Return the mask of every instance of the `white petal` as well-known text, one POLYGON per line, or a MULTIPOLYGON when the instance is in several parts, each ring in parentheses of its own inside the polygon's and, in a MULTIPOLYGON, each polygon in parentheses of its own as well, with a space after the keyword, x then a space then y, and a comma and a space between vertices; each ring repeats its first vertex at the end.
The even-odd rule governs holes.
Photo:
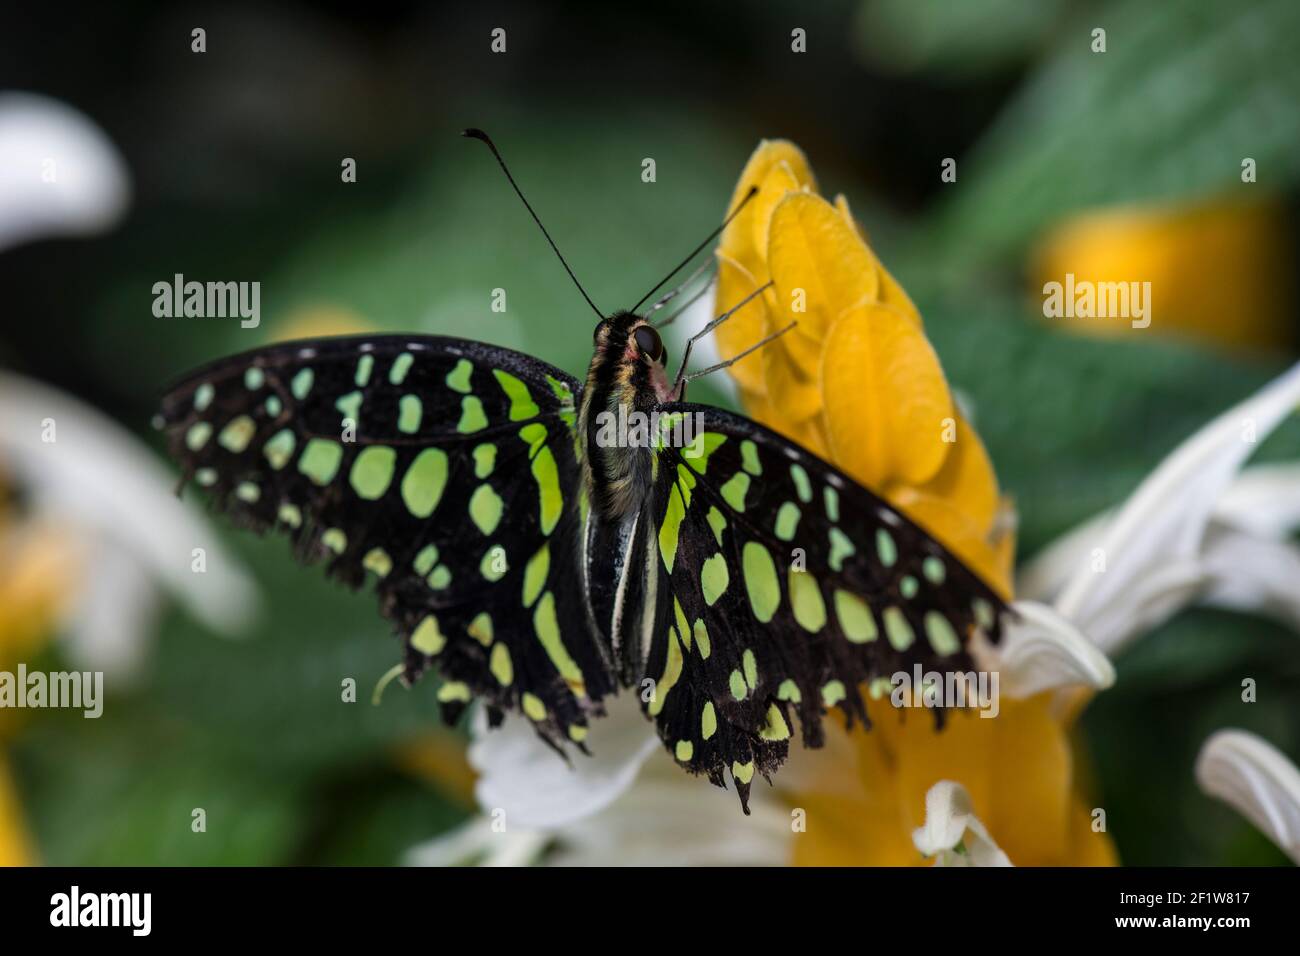
POLYGON ((1202 563, 1209 580, 1201 601, 1208 605, 1244 612, 1266 614, 1296 631, 1300 630, 1300 548, 1288 541, 1265 537, 1221 525, 1215 520, 1208 533, 1202 563))
POLYGON ((457 828, 408 850, 403 861, 406 866, 442 867, 475 864, 483 866, 524 866, 537 863, 551 838, 548 834, 527 830, 493 830, 493 820, 485 817, 476 817, 457 828))
POLYGON ((1283 754, 1265 740, 1246 731, 1229 729, 1216 732, 1203 745, 1196 764, 1196 775, 1202 790, 1234 807, 1294 860, 1300 864, 1300 770, 1283 754))
POLYGON ((1008 622, 1001 641, 996 647, 983 640, 973 647, 977 666, 982 670, 999 673, 999 692, 1014 698, 1024 698, 1047 690, 1076 686, 1085 686, 1100 690, 1111 686, 1115 678, 1114 669, 1107 657, 1088 639, 1049 606, 1034 601, 1016 601, 1013 606, 1016 617, 1008 622))
POLYGON ((1215 519, 1259 536, 1280 538, 1288 536, 1300 525, 1300 463, 1279 463, 1252 466, 1242 472, 1218 502, 1215 511, 1215 519))
POLYGON ((1090 566, 1077 567, 1055 606, 1109 653, 1137 631, 1136 627, 1113 626, 1100 631, 1095 625, 1096 618, 1103 614, 1122 619, 1124 606, 1132 600, 1134 583, 1158 569, 1184 565, 1161 583, 1160 592, 1168 598, 1196 577, 1187 565, 1194 564, 1214 507, 1239 469, 1256 447, 1300 402, 1300 364, 1296 365, 1249 399, 1219 416, 1182 444, 1148 476, 1107 525, 1100 543, 1107 565, 1105 573, 1095 573, 1090 566))
POLYGON ((94 234, 116 223, 128 204, 130 190, 125 164, 113 144, 88 118, 63 103, 42 96, 18 93, 0 95, 0 249, 45 236, 94 234))
POLYGON ((1011 862, 991 838, 982 824, 974 814, 969 794, 960 783, 944 780, 933 785, 926 794, 926 816, 924 825, 914 830, 913 841, 918 850, 927 857, 936 857, 936 866, 1012 866, 1011 862), (958 846, 963 846, 964 853, 958 852, 958 846))
POLYGON ((129 552, 107 547, 98 542, 90 548, 86 567, 93 569, 77 595, 68 626, 67 654, 79 668, 106 672, 119 692, 125 682, 139 677, 154 634, 158 607, 158 592, 147 570, 129 552))
POLYGON ((101 542, 113 553, 125 553, 172 591, 211 628, 232 635, 244 629, 256 610, 256 588, 235 562, 227 557, 211 527, 175 497, 175 478, 131 434, 105 415, 61 392, 13 374, 0 371, 0 458, 29 492, 36 507, 101 542), (193 549, 206 551, 206 573, 192 572, 193 549), (47 419, 53 422, 55 442, 42 441, 47 419))
POLYGON ((1015 593, 1022 598, 1047 603, 1054 602, 1073 578, 1086 568, 1091 570, 1094 549, 1101 546, 1108 523, 1113 519, 1114 511, 1106 510, 1081 523, 1058 537, 1040 550, 1017 570, 1015 593))
POLYGON ((751 816, 744 816, 734 792, 711 787, 704 779, 685 774, 665 751, 656 754, 639 781, 603 812, 563 828, 558 835, 558 849, 553 861, 559 865, 648 866, 778 866, 790 863, 791 841, 800 838, 793 833, 790 808, 767 792, 755 791, 751 798, 751 816))
POLYGON ((626 693, 609 701, 607 717, 593 719, 586 744, 592 756, 574 753, 569 764, 538 738, 529 721, 516 715, 508 715, 501 727, 489 731, 480 714, 475 721, 475 741, 469 749, 469 761, 480 773, 475 796, 486 813, 502 808, 509 827, 554 829, 602 810, 630 787, 647 758, 662 746, 639 706, 635 695, 626 693))

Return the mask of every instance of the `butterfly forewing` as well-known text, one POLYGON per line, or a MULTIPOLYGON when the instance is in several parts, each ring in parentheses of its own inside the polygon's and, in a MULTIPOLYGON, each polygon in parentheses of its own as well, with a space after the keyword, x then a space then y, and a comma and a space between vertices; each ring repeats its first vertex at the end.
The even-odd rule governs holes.
POLYGON ((412 680, 434 663, 445 679, 437 694, 451 717, 476 695, 496 707, 520 710, 554 743, 585 738, 587 721, 613 687, 609 666, 587 627, 577 581, 581 474, 572 434, 579 383, 550 366, 508 350, 450 338, 385 336, 288 343, 225 360, 191 375, 163 399, 163 420, 171 452, 222 509, 258 530, 288 531, 305 561, 326 559, 331 573, 355 587, 372 577, 383 611, 404 639, 406 679, 412 680))
POLYGON ((753 422, 713 408, 682 404, 664 407, 665 421, 680 413, 703 426, 693 446, 664 448, 659 455, 652 517, 661 572, 646 672, 657 685, 645 708, 656 720, 661 738, 680 764, 721 784, 729 770, 744 800, 754 773, 769 774, 785 760, 796 715, 806 745, 821 745, 823 714, 833 706, 866 722, 863 688, 919 663, 924 671, 970 670, 969 643, 977 629, 998 640, 1005 603, 931 536, 880 499, 815 456, 753 422))

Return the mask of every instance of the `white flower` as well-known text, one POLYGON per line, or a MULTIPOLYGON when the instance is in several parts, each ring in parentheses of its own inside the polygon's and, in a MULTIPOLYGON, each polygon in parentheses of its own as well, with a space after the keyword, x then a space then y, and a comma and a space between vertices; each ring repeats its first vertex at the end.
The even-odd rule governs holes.
POLYGON ((1262 738, 1242 730, 1229 729, 1216 732, 1204 744, 1197 760, 1196 775, 1201 788, 1207 793, 1228 803, 1249 820, 1295 861, 1300 864, 1300 770, 1279 751, 1262 738))
POLYGON ((1300 402, 1300 368, 1298 364, 1247 400, 1211 421, 1169 455, 1116 512, 1096 516, 1044 550, 1019 576, 1019 594, 1039 600, 1054 600, 1055 609, 1111 656, 1132 638, 1156 627, 1181 608, 1196 601, 1272 613, 1289 623, 1300 622, 1300 589, 1294 586, 1300 551, 1285 539, 1300 519, 1300 469, 1291 466, 1258 468, 1236 477, 1243 464, 1257 446, 1300 402))
POLYGON ((233 635, 244 628, 255 608, 256 592, 252 583, 225 554, 211 528, 175 497, 175 479, 133 435, 99 412, 61 392, 12 373, 0 372, 0 466, 23 488, 31 504, 30 524, 65 531, 78 552, 76 563, 84 572, 67 625, 71 653, 86 666, 122 677, 133 674, 141 662, 160 584, 172 592, 202 621, 219 632, 233 635), (193 571, 195 548, 203 548, 206 572, 193 571))
POLYGON ((57 235, 87 235, 102 231, 116 222, 128 205, 130 190, 126 167, 119 153, 102 131, 76 110, 57 101, 33 94, 7 93, 0 96, 0 250, 33 239, 57 235))
POLYGON ((969 794, 960 783, 945 780, 934 784, 926 793, 926 823, 913 831, 913 843, 925 857, 935 857, 935 866, 1012 866, 1011 862, 990 836, 982 823, 974 814, 969 794))
POLYGON ((489 731, 482 719, 476 719, 469 759, 481 776, 475 792, 484 815, 452 832, 409 851, 407 862, 419 865, 441 865, 478 859, 481 863, 537 862, 546 846, 554 847, 546 862, 562 865, 780 865, 788 862, 792 833, 790 812, 774 794, 753 790, 750 817, 742 815, 735 792, 711 787, 706 780, 685 774, 663 747, 640 708, 635 694, 625 693, 609 701, 610 714, 593 722, 587 742, 592 755, 573 754, 570 766, 539 740, 527 721, 510 715, 501 728, 489 731))
POLYGON ((1069 621, 1049 606, 1033 601, 1018 601, 1013 603, 1014 619, 1007 621, 1001 642, 995 647, 982 639, 973 645, 972 652, 977 665, 981 670, 998 672, 1000 692, 1016 699, 1022 699, 1044 691, 1080 687, 1102 690, 1111 686, 1115 679, 1114 669, 1107 657, 1069 621))

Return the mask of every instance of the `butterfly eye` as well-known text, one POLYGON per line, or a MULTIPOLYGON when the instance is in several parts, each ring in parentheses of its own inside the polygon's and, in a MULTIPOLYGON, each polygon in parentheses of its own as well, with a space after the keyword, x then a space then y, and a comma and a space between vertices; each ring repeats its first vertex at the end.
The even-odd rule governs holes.
POLYGON ((642 354, 655 361, 660 361, 664 355, 664 351, 661 339, 657 331, 650 326, 640 326, 634 333, 637 346, 642 354))
POLYGON ((606 321, 602 320, 598 321, 593 331, 593 342, 598 341, 600 332, 606 321))

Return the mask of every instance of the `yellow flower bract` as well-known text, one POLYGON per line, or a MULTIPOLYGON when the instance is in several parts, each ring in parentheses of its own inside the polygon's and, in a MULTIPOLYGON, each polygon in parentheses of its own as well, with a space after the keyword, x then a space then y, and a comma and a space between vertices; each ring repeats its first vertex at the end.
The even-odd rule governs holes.
MULTIPOLYGON (((917 308, 875 255, 842 195, 832 204, 820 196, 806 158, 791 142, 761 142, 739 179, 731 209, 756 185, 761 189, 724 232, 720 240, 717 314, 730 308, 769 280, 773 286, 717 329, 718 348, 728 358, 794 321, 797 327, 730 368, 746 409, 753 417, 822 456, 911 516, 1009 599, 1015 533, 988 454, 974 429, 958 410, 917 308)), ((1077 761, 1070 741, 1070 716, 1050 693, 1024 700, 1001 699, 1001 713, 991 720, 960 712, 937 734, 929 712, 906 713, 883 700, 869 703, 874 729, 849 735, 831 718, 825 750, 797 752, 790 770, 799 782, 793 801, 808 812, 809 828, 792 841, 796 864, 926 864, 912 843, 912 831, 924 823, 926 791, 940 780, 956 780, 968 788, 977 815, 1012 861, 1021 865, 1114 864, 1114 847, 1106 833, 1093 831, 1089 808, 1079 795, 1077 761)))
POLYGON ((939 360, 925 335, 920 314, 902 288, 877 259, 842 195, 832 204, 817 194, 814 177, 801 150, 787 141, 765 141, 752 155, 733 194, 733 209, 756 184, 760 190, 723 233, 719 244, 718 311, 727 310, 770 281, 772 286, 716 329, 718 347, 729 358, 794 321, 795 328, 730 368, 749 414, 837 465, 866 486, 910 514, 1004 594, 1010 595, 1011 536, 997 519, 1001 504, 995 474, 976 433, 957 411, 939 360))

